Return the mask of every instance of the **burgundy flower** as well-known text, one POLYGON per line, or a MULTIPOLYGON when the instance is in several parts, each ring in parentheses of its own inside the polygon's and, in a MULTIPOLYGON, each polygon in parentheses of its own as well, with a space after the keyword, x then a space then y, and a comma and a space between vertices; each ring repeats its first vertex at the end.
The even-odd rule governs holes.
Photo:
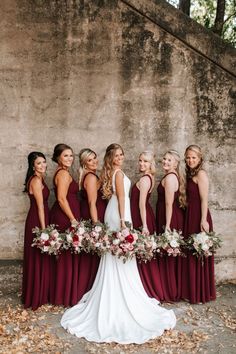
POLYGON ((134 239, 133 235, 129 234, 129 235, 125 237, 125 240, 130 243, 131 243, 135 240, 134 239))
POLYGON ((47 240, 44 242, 44 246, 50 246, 50 242, 51 241, 47 240))
POLYGON ((79 239, 78 235, 73 235, 73 242, 78 242, 79 240, 79 239))

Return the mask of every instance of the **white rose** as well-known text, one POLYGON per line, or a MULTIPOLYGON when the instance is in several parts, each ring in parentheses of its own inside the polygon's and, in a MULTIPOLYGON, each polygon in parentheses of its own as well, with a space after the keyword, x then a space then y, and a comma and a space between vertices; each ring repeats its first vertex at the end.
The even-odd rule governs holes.
POLYGON ((116 245, 117 245, 121 242, 120 241, 119 239, 115 239, 114 241, 113 239, 113 244, 116 245))
POLYGON ((99 225, 95 226, 94 230, 99 233, 102 229, 101 226, 97 226, 99 225))
POLYGON ((79 234, 84 234, 85 233, 85 229, 83 227, 79 227, 78 230, 79 234))
POLYGON ((178 244, 176 240, 172 240, 170 243, 170 246, 173 247, 178 247, 178 244))
POLYGON ((40 237, 42 238, 40 239, 47 241, 49 239, 49 235, 46 233, 42 233, 40 237))
POLYGON ((67 242, 71 242, 72 241, 72 237, 71 234, 67 234, 66 236, 67 242))
POLYGON ((202 246, 202 250, 207 251, 209 248, 210 247, 206 244, 203 244, 202 246))

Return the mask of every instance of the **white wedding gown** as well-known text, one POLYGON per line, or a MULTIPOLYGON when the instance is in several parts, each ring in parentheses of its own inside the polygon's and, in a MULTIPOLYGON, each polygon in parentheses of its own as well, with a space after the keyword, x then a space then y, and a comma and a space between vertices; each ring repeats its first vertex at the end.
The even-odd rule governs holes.
MULTIPOLYGON (((176 318, 174 312, 163 308, 156 299, 148 297, 143 287, 139 274, 135 258, 125 263, 120 259, 108 253, 102 257, 94 283, 90 291, 85 294, 78 304, 71 308, 66 310, 61 320, 61 325, 69 332, 79 337, 85 337, 88 341, 101 342, 115 342, 123 344, 134 343, 141 344, 155 337, 162 335, 164 330, 172 329, 176 323, 176 318)), ((114 192, 107 206, 105 214, 105 221, 113 231, 120 229, 120 218, 118 210, 118 203, 115 191, 115 173, 113 176, 113 188, 114 192)), ((126 175, 124 175, 125 201, 125 220, 131 222, 129 193, 130 185, 130 181, 126 175)))

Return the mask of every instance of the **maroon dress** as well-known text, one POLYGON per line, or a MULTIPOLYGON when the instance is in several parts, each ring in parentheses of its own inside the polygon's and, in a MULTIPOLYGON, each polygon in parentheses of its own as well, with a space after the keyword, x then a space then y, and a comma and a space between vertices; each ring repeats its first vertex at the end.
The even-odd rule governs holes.
MULTIPOLYGON (((92 286, 97 273, 98 268, 100 259, 96 254, 89 254, 81 251, 80 258, 78 281, 79 286, 78 291, 78 300, 80 300, 85 293, 90 290, 92 286)), ((94 174, 98 180, 97 175, 89 171, 84 177, 82 184, 82 188, 80 192, 81 200, 80 199, 81 213, 81 219, 86 220, 91 219, 90 211, 89 209, 88 198, 87 193, 84 187, 84 183, 86 178, 88 174, 94 174)), ((98 214, 98 220, 102 222, 104 221, 104 217, 106 206, 106 200, 102 199, 102 195, 100 190, 98 190, 96 205, 98 214)))
MULTIPOLYGON (((72 254, 69 250, 63 252, 56 258, 55 271, 55 276, 54 293, 51 298, 51 303, 57 305, 71 306, 76 304, 78 301, 78 290, 79 286, 78 282, 79 260, 80 256, 76 254, 72 254)), ((60 206, 57 200, 56 200, 51 210, 50 215, 50 223, 58 226, 58 230, 62 232, 69 228, 71 224, 69 219, 63 211, 60 206)), ((80 207, 78 198, 78 194, 79 188, 77 184, 73 178, 68 189, 67 195, 66 197, 74 217, 78 220, 80 219, 80 207)), ((56 199, 57 197, 57 189, 54 183, 56 199)), ((59 169, 56 173, 54 177, 54 181, 57 174, 61 169, 59 169)))
MULTIPOLYGON (((190 301, 190 303, 204 303, 216 299, 216 295, 214 273, 214 256, 204 257, 203 260, 194 256, 189 251, 187 258, 183 259, 183 265, 182 298, 190 301)), ((200 228, 201 216, 201 202, 198 185, 190 178, 187 181, 187 208, 184 229, 184 234, 185 238, 192 234, 201 232, 200 228)), ((209 224, 210 231, 213 231, 212 218, 208 209, 207 220, 209 224)))
MULTIPOLYGON (((32 232, 32 228, 37 227, 41 228, 38 213, 38 209, 35 197, 32 194, 28 193, 30 200, 30 208, 27 216, 25 225, 24 248, 23 271, 22 300, 25 308, 31 307, 34 311, 40 306, 49 302, 50 294, 52 284, 50 283, 51 269, 51 256, 44 254, 36 247, 31 247, 31 245, 35 236, 32 232)), ((43 191, 42 189, 44 206, 45 223, 46 227, 49 223, 49 211, 48 204, 49 190, 44 181, 42 181, 43 185, 43 191)), ((32 176, 28 183, 28 191, 30 183, 35 176, 32 176)))
MULTIPOLYGON (((159 265, 162 284, 163 286, 164 300, 170 302, 179 301, 181 297, 181 273, 182 257, 176 257, 164 255, 159 257, 158 260, 159 265)), ((166 223, 166 217, 165 194, 165 189, 161 182, 167 175, 172 174, 176 175, 173 171, 165 175, 160 182, 157 188, 157 192, 158 198, 156 208, 156 221, 157 233, 159 234, 163 233, 166 223)), ((183 231, 184 225, 184 211, 180 208, 178 200, 179 196, 179 191, 175 191, 174 198, 172 209, 172 215, 170 225, 171 230, 175 229, 177 231, 183 231)))
MULTIPOLYGON (((157 299, 163 301, 163 293, 162 286, 158 264, 155 258, 150 261, 145 263, 143 262, 138 262, 138 268, 141 279, 146 292, 149 296, 157 299)), ((136 230, 142 228, 142 222, 139 207, 139 200, 140 192, 136 184, 134 184, 131 191, 131 213, 133 226, 136 230)), ((152 178, 148 175, 143 175, 149 177, 151 182, 151 186, 148 193, 146 200, 146 220, 148 229, 151 235, 155 232, 155 217, 151 206, 149 202, 150 195, 151 195, 150 191, 152 188, 152 178)))

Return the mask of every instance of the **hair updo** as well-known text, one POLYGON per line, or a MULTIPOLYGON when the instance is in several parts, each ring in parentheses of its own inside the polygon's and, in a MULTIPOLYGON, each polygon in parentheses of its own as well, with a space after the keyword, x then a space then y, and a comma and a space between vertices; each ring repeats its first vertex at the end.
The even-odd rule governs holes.
POLYGON ((53 157, 52 155, 52 161, 56 162, 57 164, 58 162, 58 160, 63 151, 69 149, 67 150, 71 150, 73 153, 73 151, 71 147, 65 144, 62 143, 58 144, 54 147, 53 157))

